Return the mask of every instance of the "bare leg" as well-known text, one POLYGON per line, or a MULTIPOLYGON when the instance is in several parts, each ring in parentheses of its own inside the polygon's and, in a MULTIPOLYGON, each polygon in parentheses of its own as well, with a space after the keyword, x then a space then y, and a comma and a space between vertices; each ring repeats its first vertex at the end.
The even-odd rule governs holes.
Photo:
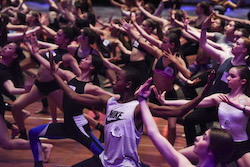
POLYGON ((40 92, 36 86, 33 86, 30 92, 26 94, 24 94, 18 97, 14 102, 12 106, 12 113, 17 125, 18 126, 20 131, 25 130, 24 120, 23 118, 23 114, 22 110, 27 106, 32 103, 35 102, 43 97, 43 96, 40 92))
POLYGON ((173 145, 174 145, 176 137, 176 122, 177 118, 173 117, 172 118, 168 118, 168 131, 167 138, 169 142, 173 145))
POLYGON ((57 123, 57 107, 53 101, 53 99, 52 101, 49 97, 48 99, 48 103, 51 115, 52 119, 53 124, 54 123, 57 123))
POLYGON ((43 162, 46 163, 50 162, 49 161, 51 152, 53 148, 53 145, 51 144, 42 143, 42 149, 44 154, 44 158, 43 162))

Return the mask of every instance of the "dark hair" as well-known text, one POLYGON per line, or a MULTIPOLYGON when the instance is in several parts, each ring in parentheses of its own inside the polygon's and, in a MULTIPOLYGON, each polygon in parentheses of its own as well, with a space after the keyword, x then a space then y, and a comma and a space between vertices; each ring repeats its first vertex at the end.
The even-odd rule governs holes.
POLYGON ((79 28, 81 29, 85 27, 89 27, 89 21, 79 18, 78 17, 75 21, 75 25, 79 28))
POLYGON ((22 13, 18 12, 17 15, 18 20, 19 20, 21 25, 25 25, 26 23, 26 15, 22 13))
POLYGON ((248 16, 248 20, 250 20, 250 10, 247 15, 248 16))
POLYGON ((152 28, 152 32, 155 28, 157 31, 157 35, 160 40, 164 39, 163 38, 163 33, 159 23, 151 19, 146 19, 145 21, 147 22, 148 26, 152 28))
POLYGON ((148 9, 152 11, 149 11, 152 15, 155 11, 155 6, 151 3, 147 2, 149 3, 147 3, 143 6, 145 7, 145 5, 148 5, 149 8, 148 9))
MULTIPOLYGON (((246 55, 250 55, 250 39, 246 37, 241 37, 244 41, 244 46, 247 50, 246 55)), ((249 63, 248 65, 250 65, 249 63)))
POLYGON ((249 37, 249 32, 244 28, 240 28, 235 31, 238 31, 242 32, 242 36, 245 37, 249 38, 247 37, 249 37))
POLYGON ((38 20, 40 13, 36 11, 32 11, 32 16, 36 19, 34 21, 36 25, 39 25, 39 20, 38 20))
POLYGON ((0 46, 3 47, 7 42, 7 35, 8 31, 6 26, 2 20, 0 18, 0 46))
POLYGON ((94 67, 94 71, 93 69, 92 73, 94 76, 93 80, 93 84, 100 86, 100 84, 97 74, 99 74, 103 69, 103 62, 100 56, 93 54, 92 55, 92 64, 94 67))
POLYGON ((232 155, 234 148, 234 141, 232 137, 227 131, 217 128, 214 127, 210 129, 210 142, 209 147, 212 151, 213 152, 216 163, 224 162, 232 155))
POLYGON ((181 38, 182 34, 181 28, 177 27, 171 27, 168 29, 169 33, 176 33, 174 34, 178 35, 179 38, 181 38))
POLYGON ((10 22, 9 15, 5 13, 0 13, 0 18, 4 25, 5 24, 6 25, 10 22))
POLYGON ((199 3, 201 8, 203 9, 205 15, 209 16, 211 13, 211 11, 209 3, 205 1, 203 1, 199 3))
POLYGON ((68 27, 66 26, 61 28, 66 39, 67 37, 69 40, 68 44, 74 40, 75 40, 76 37, 80 34, 79 29, 78 29, 74 27, 68 27))
POLYGON ((250 71, 247 66, 241 65, 239 66, 231 67, 233 68, 237 68, 237 69, 239 73, 239 75, 241 79, 245 79, 246 80, 246 84, 243 85, 242 90, 243 88, 243 93, 248 96, 250 96, 250 71))
POLYGON ((182 21, 182 19, 184 16, 184 11, 179 9, 174 10, 176 11, 175 16, 178 21, 182 21))
POLYGON ((126 81, 130 81, 132 82, 131 87, 131 91, 133 92, 137 91, 136 90, 140 85, 142 81, 138 78, 140 78, 140 74, 138 70, 132 67, 130 67, 126 66, 121 69, 124 70, 126 74, 126 81))
POLYGON ((10 66, 10 70, 13 77, 13 82, 16 87, 20 87, 24 86, 24 76, 19 63, 25 58, 25 55, 24 55, 22 50, 20 46, 18 45, 16 45, 16 49, 15 52, 18 56, 17 58, 13 60, 10 66))
POLYGON ((165 36, 169 39, 170 44, 171 43, 174 43, 175 44, 174 51, 175 52, 177 52, 179 50, 180 44, 180 40, 179 36, 175 33, 170 33, 165 36))
POLYGON ((96 19, 95 14, 89 13, 88 14, 88 19, 90 24, 94 26, 95 26, 96 22, 96 19))
POLYGON ((86 28, 83 28, 83 35, 88 37, 88 43, 90 44, 94 44, 95 42, 97 46, 100 51, 104 54, 107 53, 105 54, 109 54, 109 53, 108 49, 104 46, 102 41, 100 37, 95 31, 88 27, 84 27, 86 28))

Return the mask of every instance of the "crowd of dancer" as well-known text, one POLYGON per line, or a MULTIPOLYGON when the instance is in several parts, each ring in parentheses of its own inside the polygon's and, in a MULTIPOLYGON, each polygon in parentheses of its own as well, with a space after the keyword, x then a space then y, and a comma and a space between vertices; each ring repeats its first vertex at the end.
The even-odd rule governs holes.
POLYGON ((0 142, 1 147, 5 149, 31 149, 33 154, 35 167, 42 167, 44 162, 48 162, 53 146, 52 144, 42 143, 39 138, 59 139, 70 138, 82 144, 93 153, 93 157, 72 166, 79 167, 84 166, 93 167, 119 167, 129 166, 133 167, 150 166, 145 163, 141 162, 137 151, 143 131, 143 123, 149 137, 170 166, 192 166, 215 167, 218 163, 222 166, 235 166, 246 167, 250 166, 250 142, 247 129, 250 113, 250 11, 247 20, 225 16, 227 8, 236 9, 244 2, 240 0, 236 3, 225 0, 218 0, 202 1, 197 4, 195 10, 196 16, 189 16, 186 11, 181 10, 182 0, 162 0, 157 7, 150 3, 139 0, 109 1, 114 6, 121 9, 122 17, 114 20, 111 14, 108 21, 96 16, 91 0, 45 0, 49 5, 49 11, 42 13, 28 8, 23 0, 2 0, 0 18, 0 79, 1 83, 0 112, 0 129, 1 133, 0 142), (26 130, 25 120, 31 114, 25 109, 28 105, 41 100, 43 104, 42 112, 36 113, 51 112, 52 122, 26 130), (183 124, 187 146, 179 151, 175 150, 174 145, 176 137, 176 124, 178 119, 183 124), (162 136, 152 116, 168 120, 168 133, 166 137, 162 136), (5 110, 10 110, 15 121, 15 125, 4 118, 5 110), (64 122, 57 123, 57 108, 63 112, 64 122), (178 99, 176 87, 181 89, 186 99, 178 99), (95 128, 100 131, 99 141, 93 134, 91 127, 95 128), (105 114, 104 126, 98 122, 100 116, 99 112, 105 114), (162 11, 166 8, 171 8, 168 13, 169 18, 162 17, 162 11), (96 114, 93 118, 82 110, 91 110, 96 114), (103 85, 112 87, 113 92, 104 90, 103 85), (215 121, 219 122, 219 127, 208 127, 215 121), (105 83, 101 83, 97 76, 102 76, 106 79, 105 83), (197 87, 203 87, 203 92, 196 92, 197 87), (194 62, 190 62, 189 55, 196 58, 194 62), (6 97, 12 100, 11 104, 5 102, 6 97), (201 130, 201 137, 197 130, 197 125, 201 130), (24 76, 31 76, 25 82, 24 76))

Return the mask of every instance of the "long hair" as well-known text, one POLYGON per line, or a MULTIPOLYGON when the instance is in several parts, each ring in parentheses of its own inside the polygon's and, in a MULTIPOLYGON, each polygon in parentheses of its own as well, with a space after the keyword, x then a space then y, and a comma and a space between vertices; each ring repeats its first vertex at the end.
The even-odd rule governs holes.
POLYGON ((166 37, 169 39, 170 43, 174 43, 175 44, 174 51, 175 52, 177 52, 179 50, 180 44, 180 37, 175 33, 169 33, 171 34, 167 34, 166 37))
POLYGON ((10 71, 13 77, 13 81, 15 86, 18 87, 23 87, 24 85, 24 76, 19 63, 25 58, 25 55, 24 55, 22 50, 20 46, 18 45, 16 45, 16 49, 15 52, 18 56, 17 58, 13 60, 10 66, 10 71))
POLYGON ((94 75, 93 80, 93 84, 96 85, 100 86, 100 82, 98 77, 97 74, 98 74, 102 71, 103 67, 103 62, 101 58, 100 57, 100 56, 93 54, 92 55, 92 65, 94 66, 94 70, 92 72, 93 77, 94 75))
POLYGON ((104 46, 102 41, 100 37, 95 31, 88 27, 84 27, 83 30, 84 30, 83 35, 88 37, 88 42, 90 45, 96 43, 97 46, 100 51, 104 54, 108 54, 108 55, 110 54, 107 48, 104 46))
POLYGON ((160 40, 164 39, 163 38, 163 33, 161 27, 159 23, 151 19, 146 19, 145 21, 147 22, 148 26, 152 28, 152 32, 155 28, 157 31, 157 35, 160 40))
POLYGON ((245 79, 246 81, 247 82, 243 85, 242 90, 244 94, 250 97, 250 71, 247 66, 241 65, 233 67, 238 69, 239 75, 241 79, 245 79))
POLYGON ((6 26, 0 17, 0 47, 3 47, 7 42, 7 35, 8 31, 6 26))
POLYGON ((210 142, 209 147, 212 151, 214 155, 216 163, 224 162, 232 155, 234 148, 234 141, 232 137, 227 131, 218 128, 212 127, 210 133, 210 142))

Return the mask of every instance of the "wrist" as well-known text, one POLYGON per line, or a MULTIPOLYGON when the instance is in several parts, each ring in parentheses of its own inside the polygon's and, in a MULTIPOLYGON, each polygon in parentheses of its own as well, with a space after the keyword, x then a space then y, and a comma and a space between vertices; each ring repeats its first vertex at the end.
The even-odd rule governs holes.
POLYGON ((141 38, 141 36, 139 36, 136 41, 137 41, 138 43, 141 38))
POLYGON ((146 100, 147 100, 147 98, 141 95, 138 95, 138 99, 139 101, 146 100))

